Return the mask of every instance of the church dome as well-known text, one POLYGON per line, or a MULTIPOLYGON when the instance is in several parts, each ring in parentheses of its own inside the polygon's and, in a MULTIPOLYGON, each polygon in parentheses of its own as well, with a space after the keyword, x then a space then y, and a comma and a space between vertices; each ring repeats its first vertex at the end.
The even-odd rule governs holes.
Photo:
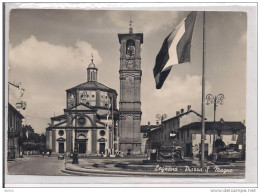
POLYGON ((66 91, 77 90, 99 90, 109 92, 115 93, 117 94, 116 90, 113 89, 108 87, 105 85, 101 83, 94 81, 88 81, 90 82, 85 82, 76 86, 66 90, 66 91))
POLYGON ((96 70, 95 64, 93 62, 93 60, 92 60, 88 67, 89 68, 95 68, 96 70))
POLYGON ((98 108, 108 108, 111 101, 109 101, 113 99, 113 102, 115 108, 116 106, 117 101, 116 103, 117 94, 116 90, 113 89, 106 86, 106 85, 102 84, 97 81, 97 75, 98 70, 95 65, 93 61, 93 54, 92 56, 91 62, 89 65, 87 69, 87 82, 78 85, 66 90, 67 94, 67 108, 70 108, 81 103, 90 106, 98 108))

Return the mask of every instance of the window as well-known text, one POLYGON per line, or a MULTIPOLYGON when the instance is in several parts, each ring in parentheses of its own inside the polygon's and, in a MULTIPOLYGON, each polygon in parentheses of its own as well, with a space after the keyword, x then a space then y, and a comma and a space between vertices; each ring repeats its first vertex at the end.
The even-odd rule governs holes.
POLYGON ((92 98, 96 97, 94 96, 96 95, 92 95, 92 98))
POLYGON ((187 137, 188 139, 190 134, 189 131, 189 130, 186 131, 187 137))
POLYGON ((232 141, 236 141, 236 134, 233 134, 232 137, 232 141))
POLYGON ((177 132, 176 135, 177 140, 179 140, 179 132, 177 132))
POLYGON ((100 131, 100 136, 103 136, 107 133, 103 130, 100 131))
POLYGON ((59 130, 58 134, 61 136, 65 135, 64 134, 64 131, 63 130, 59 130))
POLYGON ((184 137, 184 133, 185 132, 181 131, 181 139, 185 138, 184 137))
POLYGON ((79 119, 78 117, 78 122, 80 126, 83 126, 86 122, 86 121, 85 117, 80 117, 79 119))

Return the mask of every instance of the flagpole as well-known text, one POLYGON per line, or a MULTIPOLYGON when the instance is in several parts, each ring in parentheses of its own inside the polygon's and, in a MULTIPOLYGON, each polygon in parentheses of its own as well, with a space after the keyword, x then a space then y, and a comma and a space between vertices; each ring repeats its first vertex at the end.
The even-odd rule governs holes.
POLYGON ((201 139, 201 167, 204 169, 205 149, 205 10, 203 13, 203 51, 202 68, 202 110, 202 122, 201 139))

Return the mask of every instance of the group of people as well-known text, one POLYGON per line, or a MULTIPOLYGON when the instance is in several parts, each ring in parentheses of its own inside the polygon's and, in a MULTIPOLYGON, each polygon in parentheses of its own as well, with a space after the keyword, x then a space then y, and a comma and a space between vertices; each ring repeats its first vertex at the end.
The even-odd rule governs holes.
POLYGON ((44 155, 49 156, 50 156, 50 152, 48 150, 45 154, 44 150, 42 153, 42 157, 44 157, 44 155))

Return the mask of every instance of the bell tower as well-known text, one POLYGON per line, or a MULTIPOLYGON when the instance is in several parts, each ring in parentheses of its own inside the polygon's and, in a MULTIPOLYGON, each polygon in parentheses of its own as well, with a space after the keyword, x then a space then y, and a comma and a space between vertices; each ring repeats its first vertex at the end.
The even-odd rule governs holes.
POLYGON ((133 31, 131 18, 130 17, 129 29, 129 33, 123 34, 118 34, 119 41, 120 45, 120 68, 119 72, 120 78, 120 91, 119 114, 119 150, 123 152, 128 152, 131 154, 141 154, 141 134, 140 130, 141 124, 141 101, 140 97, 141 89, 141 78, 142 74, 141 67, 141 44, 143 44, 143 33, 134 33, 133 31))

